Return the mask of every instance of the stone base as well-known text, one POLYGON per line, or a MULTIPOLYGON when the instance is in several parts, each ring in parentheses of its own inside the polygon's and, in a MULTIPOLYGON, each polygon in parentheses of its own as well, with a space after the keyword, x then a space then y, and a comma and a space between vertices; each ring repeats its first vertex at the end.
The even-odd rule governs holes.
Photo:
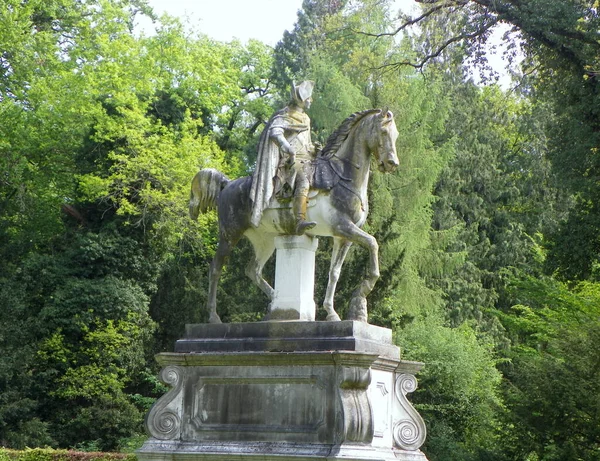
POLYGON ((184 337, 175 343, 175 353, 241 352, 297 352, 342 351, 364 352, 395 360, 400 360, 400 349, 392 343, 392 332, 388 329, 354 321, 342 321, 338 322, 270 322, 215 324, 187 324, 184 337))
POLYGON ((149 439, 137 453, 138 460, 157 461, 233 461, 237 460, 252 461, 285 461, 289 460, 302 461, 308 460, 325 461, 337 460, 354 461, 427 461, 425 455, 420 451, 389 450, 360 444, 350 444, 338 446, 311 444, 263 443, 206 442, 200 445, 191 443, 163 442, 149 439))
POLYGON ((427 460, 419 449, 425 438, 425 424, 405 396, 416 389, 415 374, 422 364, 400 360, 399 348, 392 344, 389 330, 357 322, 298 322, 209 325, 187 325, 185 338, 176 343, 176 352, 160 354, 156 357, 162 366, 161 379, 173 388, 155 403, 147 417, 146 424, 151 437, 138 452, 138 460, 278 460, 427 460))

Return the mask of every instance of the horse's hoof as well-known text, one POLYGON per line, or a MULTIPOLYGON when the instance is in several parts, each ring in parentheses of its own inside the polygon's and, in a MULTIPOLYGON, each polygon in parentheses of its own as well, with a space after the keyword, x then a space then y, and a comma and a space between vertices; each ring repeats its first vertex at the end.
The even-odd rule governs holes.
POLYGON ((216 314, 210 314, 209 319, 209 323, 212 324, 221 324, 222 322, 218 314, 214 313, 216 314))
POLYGON ((362 322, 367 323, 368 319, 367 306, 367 302, 365 297, 360 296, 352 298, 350 302, 350 306, 347 318, 349 320, 353 320, 362 322))
POLYGON ((326 318, 326 321, 341 321, 341 319, 337 313, 335 312, 328 314, 326 318))

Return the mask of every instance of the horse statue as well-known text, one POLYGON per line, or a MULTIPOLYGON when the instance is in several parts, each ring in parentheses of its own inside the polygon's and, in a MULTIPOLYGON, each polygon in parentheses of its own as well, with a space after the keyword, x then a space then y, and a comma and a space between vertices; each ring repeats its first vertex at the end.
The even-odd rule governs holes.
MULTIPOLYGON (((307 212, 307 219, 316 222, 316 226, 305 233, 309 236, 328 236, 334 238, 328 282, 323 306, 327 313, 326 320, 339 322, 340 318, 334 309, 334 294, 343 262, 352 243, 356 243, 369 250, 369 263, 366 276, 352 294, 347 319, 367 322, 367 297, 379 277, 378 244, 374 237, 361 229, 368 215, 367 189, 371 162, 370 155, 374 157, 381 172, 394 172, 399 164, 395 145, 398 134, 392 111, 373 109, 352 114, 331 135, 313 162, 314 170, 311 187, 312 194, 307 212)), ((252 176, 231 180, 217 170, 203 169, 197 173, 192 182, 189 210, 193 219, 210 209, 217 208, 219 228, 218 248, 210 266, 207 307, 210 323, 221 323, 216 303, 217 286, 225 260, 242 236, 248 237, 253 247, 255 256, 246 267, 246 274, 272 301, 275 291, 262 276, 263 266, 275 251, 275 236, 295 234, 296 221, 289 205, 279 204, 276 200, 264 211, 258 227, 253 227, 250 222, 252 203, 250 196, 252 176)))

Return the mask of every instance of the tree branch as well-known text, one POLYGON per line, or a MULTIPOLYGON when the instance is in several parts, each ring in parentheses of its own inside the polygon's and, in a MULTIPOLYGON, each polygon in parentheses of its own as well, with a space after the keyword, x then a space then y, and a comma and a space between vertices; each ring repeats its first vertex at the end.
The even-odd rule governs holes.
POLYGON ((545 30, 527 26, 527 21, 522 18, 527 18, 527 14, 523 12, 524 4, 519 0, 505 0, 502 2, 495 0, 469 0, 493 12, 499 16, 502 21, 509 23, 518 28, 521 32, 530 36, 541 44, 549 48, 554 50, 572 63, 579 67, 583 67, 585 63, 585 58, 582 58, 572 45, 573 41, 582 43, 600 50, 600 43, 597 38, 596 31, 592 33, 588 33, 584 31, 567 29, 563 27, 556 27, 545 30), (557 39, 559 36, 567 40, 563 44, 557 39))
POLYGON ((409 66, 420 70, 431 60, 440 56, 442 52, 452 44, 464 40, 468 40, 476 38, 482 35, 499 22, 499 19, 495 19, 483 27, 472 33, 468 34, 464 33, 450 38, 444 42, 433 52, 425 56, 419 63, 415 63, 408 61, 404 61, 382 65, 378 67, 378 69, 393 68, 398 68, 402 66, 409 66))
MULTIPOLYGON (((462 7, 468 3, 468 0, 452 0, 448 1, 445 1, 431 8, 419 16, 414 18, 410 18, 393 31, 392 32, 376 33, 372 33, 356 30, 352 30, 353 33, 373 37, 395 36, 406 28, 418 23, 440 10, 456 6, 462 7)), ((423 3, 436 3, 440 0, 434 0, 430 2, 426 0, 414 0, 423 3)))

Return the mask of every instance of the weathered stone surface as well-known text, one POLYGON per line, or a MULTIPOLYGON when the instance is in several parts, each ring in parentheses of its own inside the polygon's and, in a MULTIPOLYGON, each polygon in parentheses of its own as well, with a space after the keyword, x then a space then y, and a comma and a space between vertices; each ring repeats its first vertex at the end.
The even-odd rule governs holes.
POLYGON ((354 461, 428 461, 421 451, 412 452, 395 450, 392 454, 389 450, 362 444, 335 446, 324 444, 298 444, 282 443, 278 444, 257 442, 245 443, 233 443, 207 442, 200 445, 181 442, 163 442, 149 440, 138 453, 138 459, 152 461, 277 461, 331 461, 335 460, 354 461))
POLYGON ((355 244, 364 248, 369 254, 364 277, 353 291, 347 318, 367 322, 367 298, 379 276, 378 246, 375 237, 360 229, 366 221, 368 210, 368 184, 373 160, 381 172, 394 172, 399 164, 396 148, 398 133, 393 114, 387 109, 370 109, 352 114, 342 123, 325 147, 318 155, 310 137, 310 119, 305 111, 311 98, 301 101, 294 98, 284 109, 276 112, 267 123, 259 140, 255 170, 253 176, 229 180, 222 172, 209 168, 199 171, 192 181, 189 206, 191 218, 196 219, 199 213, 216 207, 219 217, 219 243, 208 274, 207 310, 209 323, 222 323, 217 311, 217 289, 224 264, 242 235, 250 241, 255 252, 244 272, 271 301, 271 319, 288 320, 314 320, 314 308, 309 269, 314 263, 311 252, 299 251, 296 256, 284 257, 285 252, 295 253, 287 244, 320 236, 333 237, 332 255, 327 287, 322 304, 330 321, 340 320, 334 309, 334 296, 341 269, 350 245, 355 244), (286 279, 273 288, 263 276, 263 269, 277 245, 283 261, 278 264, 276 278, 283 275, 286 279), (311 190, 318 193, 309 200, 313 170, 316 180, 311 190), (291 198, 291 207, 281 207, 286 198, 291 198), (295 277, 301 280, 300 284, 290 283, 295 277))
POLYGON ((184 339, 177 343, 178 352, 159 354, 157 358, 162 367, 161 380, 171 386, 171 390, 157 402, 148 414, 146 425, 151 437, 137 454, 140 461, 161 460, 312 460, 427 460, 419 449, 425 438, 425 425, 405 396, 417 387, 414 375, 422 364, 400 360, 398 349, 391 342, 391 331, 357 322, 300 322, 270 323, 216 325, 188 325, 184 339), (305 350, 291 352, 272 350, 268 340, 299 346, 305 350), (264 350, 245 350, 247 342, 262 346, 264 350), (318 350, 337 341, 338 350, 318 350), (205 348, 199 352, 190 349, 205 348))
POLYGON ((316 310, 314 299, 315 252, 318 245, 318 239, 304 235, 295 235, 291 236, 279 236, 275 238, 275 246, 277 254, 276 261, 274 296, 269 308, 268 320, 291 320, 314 321, 316 310))
POLYGON ((199 324, 187 325, 184 338, 177 341, 174 352, 292 352, 315 351, 357 351, 371 353, 387 358, 400 359, 400 349, 392 343, 391 330, 355 321, 343 321, 339 322, 266 322, 231 324, 199 324))

